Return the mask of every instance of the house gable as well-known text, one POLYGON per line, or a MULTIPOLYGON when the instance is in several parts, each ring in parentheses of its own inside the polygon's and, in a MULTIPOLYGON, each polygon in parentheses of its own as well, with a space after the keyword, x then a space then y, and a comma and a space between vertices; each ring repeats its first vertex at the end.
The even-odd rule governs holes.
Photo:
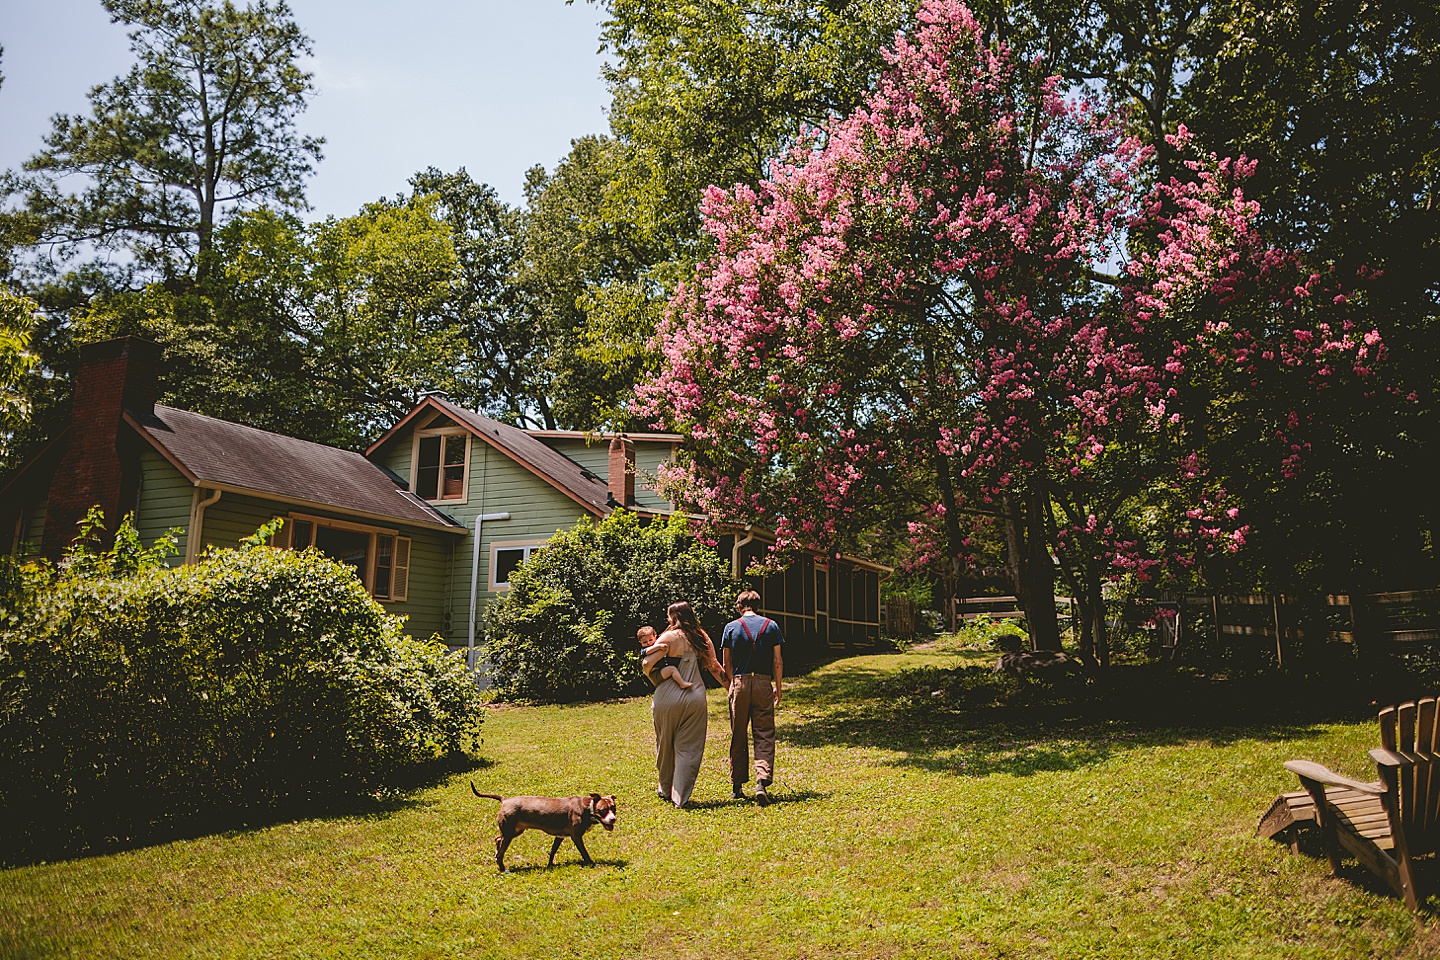
POLYGON ((417 438, 464 427, 470 437, 462 495, 433 504, 466 528, 470 535, 456 546, 447 569, 447 642, 459 646, 469 642, 472 583, 475 590, 476 638, 484 632, 479 621, 486 605, 507 587, 495 581, 498 574, 561 530, 572 528, 581 517, 605 515, 604 497, 607 491, 603 480, 515 428, 460 410, 435 398, 428 398, 369 449, 368 456, 380 467, 415 487, 417 438))
MULTIPOLYGON (((366 456, 395 472, 408 481, 413 492, 417 486, 417 466, 414 460, 415 436, 429 431, 440 416, 467 430, 473 438, 478 439, 581 507, 587 514, 602 516, 609 512, 604 478, 547 446, 521 429, 464 409, 437 396, 427 396, 394 427, 367 449, 366 456), (402 452, 408 444, 412 453, 402 452), (404 470, 398 469, 396 465, 403 462, 404 470)), ((478 452, 472 443, 467 469, 473 471, 478 452)))

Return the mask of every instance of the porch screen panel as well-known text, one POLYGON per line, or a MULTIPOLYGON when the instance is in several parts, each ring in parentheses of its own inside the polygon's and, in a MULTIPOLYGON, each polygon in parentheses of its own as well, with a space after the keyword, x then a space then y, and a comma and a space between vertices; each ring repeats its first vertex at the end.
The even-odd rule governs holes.
POLYGON ((799 562, 801 587, 800 592, 802 599, 800 612, 809 615, 813 614, 817 608, 815 592, 814 559, 806 554, 799 562))
POLYGON ((785 613, 803 614, 805 610, 801 562, 797 560, 788 566, 784 575, 786 599, 785 613))
POLYGON ((761 604, 767 610, 773 612, 782 612, 785 608, 785 597, 784 578, 783 574, 775 574, 763 579, 761 589, 762 597, 761 604))

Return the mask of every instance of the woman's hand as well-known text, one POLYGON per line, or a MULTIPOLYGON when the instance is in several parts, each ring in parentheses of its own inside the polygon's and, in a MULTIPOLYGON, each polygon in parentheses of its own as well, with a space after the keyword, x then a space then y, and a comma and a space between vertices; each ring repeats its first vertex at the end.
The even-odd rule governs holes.
POLYGON ((701 633, 705 640, 706 644, 705 654, 706 666, 721 685, 728 688, 730 681, 729 671, 721 664, 716 656, 713 643, 708 635, 702 629, 701 633))

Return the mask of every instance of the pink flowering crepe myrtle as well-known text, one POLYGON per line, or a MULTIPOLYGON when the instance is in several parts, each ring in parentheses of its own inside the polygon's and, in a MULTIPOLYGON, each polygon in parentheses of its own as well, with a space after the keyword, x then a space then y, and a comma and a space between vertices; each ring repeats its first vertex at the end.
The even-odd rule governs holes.
MULTIPOLYGON (((1373 331, 1361 333, 1345 316, 1347 298, 1259 239, 1255 208, 1238 187, 1251 164, 1206 158, 1191 163, 1194 179, 1143 189, 1148 152, 1121 131, 1120 118, 1093 98, 1065 98, 1055 77, 1030 90, 1018 78, 1003 47, 991 48, 967 8, 954 0, 927 0, 887 56, 888 68, 862 108, 801 139, 757 187, 708 188, 701 209, 715 251, 676 292, 656 336, 663 374, 638 388, 634 411, 692 439, 687 458, 662 475, 671 493, 722 522, 760 521, 778 530, 777 551, 839 548, 901 499, 910 503, 915 556, 942 566, 965 555, 960 510, 998 511, 1017 496, 1046 505, 1026 520, 1070 576, 1151 578, 1191 568, 1205 555, 1239 549, 1247 528, 1205 463, 1225 434, 1209 420, 1214 399, 1259 389, 1282 399, 1366 374, 1384 350, 1373 331), (1165 504, 1165 516, 1136 523, 1145 502, 1165 504)), ((1271 439, 1286 474, 1300 469, 1305 421, 1302 405, 1292 400, 1271 439)))

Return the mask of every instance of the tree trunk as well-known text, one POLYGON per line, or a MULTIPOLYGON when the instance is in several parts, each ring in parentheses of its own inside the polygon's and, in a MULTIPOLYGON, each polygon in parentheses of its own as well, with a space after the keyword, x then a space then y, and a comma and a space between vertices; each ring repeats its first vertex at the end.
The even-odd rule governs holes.
POLYGON ((1072 576, 1070 585, 1074 591, 1074 606, 1072 610, 1072 628, 1076 637, 1079 657, 1088 666, 1098 666, 1098 660, 1095 654, 1095 619, 1089 594, 1085 588, 1083 578, 1077 583, 1072 576))
POLYGON ((1019 606, 1025 611, 1033 650, 1060 650, 1059 628, 1055 612, 1054 565, 1047 548, 1044 491, 1027 491, 1022 501, 1008 494, 1002 498, 1007 544, 1007 570, 1010 574, 1019 606))
POLYGON ((945 510, 944 525, 948 552, 945 578, 949 588, 947 595, 953 596, 955 585, 959 580, 960 566, 959 558, 964 537, 959 522, 959 513, 949 461, 945 455, 937 453, 935 457, 936 476, 942 504, 945 510))
POLYGON ((1085 576, 1085 587, 1089 600, 1089 616, 1094 621, 1091 631, 1093 645, 1092 656, 1101 668, 1109 667, 1110 655, 1108 639, 1108 630, 1101 572, 1096 564, 1087 564, 1085 576))

